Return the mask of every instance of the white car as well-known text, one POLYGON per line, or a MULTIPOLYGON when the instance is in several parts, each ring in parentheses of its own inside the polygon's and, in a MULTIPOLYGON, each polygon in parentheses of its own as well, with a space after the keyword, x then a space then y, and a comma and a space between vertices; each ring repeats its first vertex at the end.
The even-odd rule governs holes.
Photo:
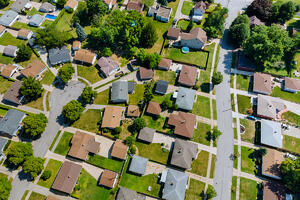
POLYGON ((293 160, 296 160, 297 157, 296 156, 289 153, 286 153, 286 157, 287 157, 293 160))

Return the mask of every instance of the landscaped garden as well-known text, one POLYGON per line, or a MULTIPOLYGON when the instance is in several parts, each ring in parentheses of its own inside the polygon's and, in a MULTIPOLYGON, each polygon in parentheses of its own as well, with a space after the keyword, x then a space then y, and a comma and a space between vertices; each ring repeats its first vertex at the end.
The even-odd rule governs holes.
POLYGON ((11 86, 14 82, 12 81, 8 81, 10 80, 3 78, 1 75, 0 77, 0 86, 1 84, 0 90, 0 94, 6 93, 6 92, 11 86))
POLYGON ((203 122, 198 122, 197 124, 197 128, 195 129, 193 135, 193 139, 191 139, 195 142, 203 144, 209 146, 210 144, 210 142, 207 137, 208 136, 207 133, 211 131, 211 126, 209 124, 201 123, 203 122))
POLYGON ((155 74, 154 79, 155 81, 159 80, 163 80, 168 82, 170 85, 174 85, 176 80, 176 72, 172 71, 156 70, 155 69, 155 74))
POLYGON ((207 97, 197 95, 197 101, 194 103, 192 112, 193 114, 201 116, 209 119, 211 118, 210 105, 210 99, 207 97))
POLYGON ((107 169, 113 171, 120 173, 122 169, 123 163, 124 163, 123 161, 119 161, 112 159, 107 158, 99 155, 90 155, 89 154, 88 159, 86 162, 101 168, 107 169))
POLYGON ((271 96, 276 97, 278 97, 285 100, 297 103, 300 103, 300 92, 294 93, 287 92, 280 89, 282 88, 278 87, 274 87, 272 91, 271 96))
POLYGON ((192 178, 191 177, 190 182, 188 189, 186 191, 185 200, 197 200, 202 199, 200 195, 201 195, 203 191, 204 193, 205 187, 205 183, 192 178))
POLYGON ((255 122, 250 120, 244 119, 240 119, 240 124, 244 126, 245 128, 245 133, 241 134, 241 139, 246 142, 253 143, 254 143, 255 137, 255 122))
POLYGON ((101 110, 91 109, 88 110, 80 116, 80 119, 74 122, 72 126, 73 127, 91 132, 96 133, 100 132, 99 131, 99 127, 98 122, 100 121, 101 117, 101 110))
POLYGON ((153 143, 147 144, 140 142, 135 142, 135 144, 137 148, 138 155, 144 157, 149 158, 149 160, 150 160, 164 164, 166 164, 168 160, 169 154, 169 150, 165 149, 163 149, 159 143, 153 143))
POLYGON ((197 159, 195 159, 192 163, 190 172, 197 174, 201 176, 206 177, 207 173, 208 162, 209 156, 209 152, 201 150, 199 154, 198 155, 197 159))
POLYGON ((291 136, 284 135, 283 140, 283 148, 289 151, 294 152, 300 154, 300 138, 291 137, 291 136))
POLYGON ((253 154, 255 150, 247 147, 241 146, 241 171, 251 174, 255 174, 256 166, 253 156, 253 154))
POLYGON ((70 142, 73 136, 73 134, 69 132, 64 132, 61 138, 54 151, 54 153, 60 154, 61 155, 66 156, 69 150, 70 146, 70 142))
POLYGON ((239 199, 242 200, 249 200, 256 199, 257 197, 257 182, 253 180, 248 179, 241 177, 240 178, 240 192, 239 199))
POLYGON ((51 177, 48 179, 46 180, 42 180, 44 179, 40 178, 37 184, 39 185, 50 189, 53 183, 60 168, 62 164, 62 162, 56 160, 50 159, 44 171, 48 170, 51 171, 51 177))
POLYGON ((252 109, 251 100, 251 98, 250 97, 237 94, 238 110, 239 113, 247 115, 248 113, 246 112, 250 109, 252 109))
POLYGON ((98 69, 94 66, 88 66, 90 67, 78 65, 77 68, 78 76, 82 77, 86 79, 92 84, 96 83, 97 82, 102 80, 103 79, 100 75, 100 73, 98 69))

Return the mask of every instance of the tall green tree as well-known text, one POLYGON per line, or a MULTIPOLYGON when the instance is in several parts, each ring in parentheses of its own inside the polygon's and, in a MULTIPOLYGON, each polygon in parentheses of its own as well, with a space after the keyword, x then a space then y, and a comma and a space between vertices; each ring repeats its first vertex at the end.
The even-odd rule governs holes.
POLYGON ((7 6, 9 4, 10 0, 0 0, 0 7, 3 8, 7 6))
POLYGON ((66 5, 67 0, 57 0, 56 6, 59 8, 62 8, 60 9, 64 8, 65 3, 66 5))
POLYGON ((22 44, 18 46, 18 49, 16 58, 17 62, 21 62, 26 61, 30 59, 32 55, 32 51, 30 47, 24 44, 22 44))
POLYGON ((92 87, 86 86, 83 91, 81 95, 81 97, 83 101, 83 102, 88 104, 93 102, 93 101, 96 97, 97 96, 97 92, 92 89, 92 87))
POLYGON ((133 123, 133 127, 136 132, 138 132, 146 126, 146 122, 145 122, 144 118, 136 118, 133 123))
POLYGON ((92 28, 91 32, 88 37, 88 41, 90 46, 91 46, 95 49, 99 49, 101 47, 114 47, 116 44, 117 31, 115 27, 107 24, 105 24, 97 28, 92 28))
POLYGON ((0 200, 7 200, 9 198, 10 192, 12 188, 10 181, 6 178, 4 177, 0 177, 0 200))
POLYGON ((153 97, 152 88, 152 83, 150 82, 148 82, 145 87, 144 94, 144 103, 147 104, 151 101, 153 97))
POLYGON ((89 16, 97 15, 99 16, 103 16, 108 12, 108 8, 102 0, 87 0, 87 7, 89 16))
POLYGON ((228 13, 228 9, 227 8, 223 8, 221 9, 220 10, 218 9, 214 10, 206 19, 204 23, 203 28, 206 32, 208 37, 212 38, 216 38, 224 33, 224 25, 227 13, 228 13))
POLYGON ((51 26, 46 26, 46 28, 37 30, 36 35, 35 44, 39 45, 43 47, 46 47, 48 50, 52 48, 61 47, 66 43, 69 34, 67 32, 63 32, 57 29, 55 25, 49 25, 51 26))
POLYGON ((23 168, 24 172, 30 174, 33 179, 34 179, 41 173, 44 168, 43 163, 44 165, 44 160, 42 158, 38 157, 35 157, 31 156, 27 158, 23 165, 23 168))
POLYGON ((289 2, 284 3, 280 6, 278 18, 278 21, 283 24, 284 23, 289 20, 293 18, 293 17, 296 13, 296 8, 295 4, 291 1, 287 1, 289 2))
POLYGON ((267 21, 271 15, 272 9, 272 4, 271 0, 254 0, 247 8, 246 12, 248 16, 255 16, 262 20, 263 21, 267 21))
POLYGON ((150 48, 153 46, 158 39, 158 35, 157 34, 156 29, 152 21, 149 21, 144 27, 142 31, 141 38, 141 45, 142 43, 143 47, 150 48))
POLYGON ((14 142, 16 143, 12 143, 8 149, 7 154, 7 161, 11 164, 15 166, 21 165, 27 158, 33 155, 33 153, 32 144, 30 143, 14 142))
POLYGON ((27 77, 29 78, 23 78, 22 83, 22 85, 20 89, 20 93, 25 96, 26 100, 29 101, 35 100, 40 97, 44 89, 43 89, 42 85, 39 81, 32 77, 27 77))
POLYGON ((237 46, 241 46, 244 40, 248 38, 250 35, 250 21, 247 15, 239 15, 232 23, 229 29, 229 37, 232 43, 237 46))
POLYGON ((292 191, 296 193, 300 191, 300 157, 296 157, 298 158, 295 160, 289 159, 289 158, 282 162, 280 168, 280 170, 282 174, 282 180, 287 188, 292 191))
POLYGON ((221 72, 214 72, 212 77, 212 81, 213 85, 217 85, 221 83, 223 80, 223 74, 222 76, 221 72))
POLYGON ((71 65, 66 65, 62 67, 58 70, 58 75, 60 79, 61 79, 64 84, 67 84, 70 79, 71 81, 72 76, 75 71, 74 67, 71 65))
POLYGON ((76 27, 76 31, 78 38, 80 41, 84 41, 87 37, 87 36, 82 26, 78 23, 76 23, 75 26, 76 27))
POLYGON ((217 196, 217 194, 213 186, 209 185, 207 189, 206 194, 207 199, 211 199, 217 196))
POLYGON ((38 114, 32 114, 27 116, 23 121, 23 128, 24 132, 27 136, 34 137, 38 135, 41 135, 44 131, 48 122, 48 120, 46 116, 42 113, 38 114))
POLYGON ((62 113, 64 117, 64 118, 67 122, 71 122, 71 123, 79 119, 84 109, 81 104, 81 103, 75 100, 73 100, 71 101, 63 107, 63 109, 62 113))

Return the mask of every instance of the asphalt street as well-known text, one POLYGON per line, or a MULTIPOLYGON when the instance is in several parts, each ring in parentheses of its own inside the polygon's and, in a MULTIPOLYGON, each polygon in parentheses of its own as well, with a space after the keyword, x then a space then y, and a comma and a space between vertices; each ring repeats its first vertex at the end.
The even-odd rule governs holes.
POLYGON ((213 200, 229 200, 231 195, 231 183, 233 171, 233 161, 229 158, 233 154, 234 140, 234 135, 232 125, 233 120, 232 117, 231 103, 230 88, 230 71, 232 60, 232 52, 233 48, 228 42, 228 29, 231 23, 236 17, 239 11, 244 8, 251 3, 251 0, 216 0, 215 3, 221 3, 225 7, 229 9, 228 17, 227 17, 225 25, 226 30, 220 44, 221 46, 219 56, 219 60, 217 70, 223 74, 223 82, 216 87, 217 118, 218 125, 218 129, 223 133, 218 140, 217 157, 215 166, 214 183, 214 187, 217 193, 217 197, 213 200))
MULTIPOLYGON (((68 85, 62 89, 54 89, 50 97, 50 109, 51 107, 50 114, 48 120, 48 124, 44 132, 41 137, 37 140, 33 142, 34 156, 42 157, 43 158, 48 150, 53 140, 61 126, 61 117, 60 117, 62 110, 63 106, 67 104, 69 101, 78 99, 81 94, 83 89, 85 86, 84 84, 80 82, 70 81, 68 85)), ((28 175, 24 174, 21 170, 12 183, 12 190, 10 194, 10 200, 20 200, 30 183, 27 179, 28 179, 28 175)))

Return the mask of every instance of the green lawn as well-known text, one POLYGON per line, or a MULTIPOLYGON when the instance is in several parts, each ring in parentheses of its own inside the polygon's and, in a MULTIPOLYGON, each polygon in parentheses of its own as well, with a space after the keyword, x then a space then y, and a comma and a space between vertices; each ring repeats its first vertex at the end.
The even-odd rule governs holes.
POLYGON ((210 178, 214 178, 215 165, 216 159, 216 155, 212 154, 211 167, 210 174, 210 178))
POLYGON ((90 67, 84 66, 79 65, 77 66, 78 76, 82 77, 86 79, 91 83, 93 84, 99 81, 103 80, 103 79, 100 75, 100 73, 98 69, 94 66, 88 66, 90 67))
POLYGON ((300 154, 300 138, 291 137, 291 136, 284 135, 283 140, 283 148, 290 151, 300 154))
POLYGON ((8 176, 8 175, 1 173, 0 174, 0 178, 7 178, 8 176))
POLYGON ((254 160, 252 158, 253 152, 256 150, 247 147, 241 146, 241 171, 251 174, 255 174, 254 172, 256 168, 254 167, 256 166, 254 160))
POLYGON ((130 189, 134 190, 138 192, 147 194, 151 196, 158 197, 160 192, 161 186, 161 184, 158 184, 158 175, 156 174, 151 174, 143 176, 138 176, 128 173, 127 170, 130 159, 127 159, 123 173, 120 180, 119 185, 127 188, 130 189), (149 191, 147 190, 150 185, 152 189, 153 190, 149 191))
POLYGON ((248 91, 249 87, 249 76, 237 74, 236 77, 236 88, 240 90, 243 90, 248 91))
POLYGON ((168 160, 169 155, 169 151, 167 149, 167 152, 163 152, 161 145, 162 144, 157 143, 145 144, 146 143, 136 142, 135 145, 137 146, 138 150, 138 155, 142 156, 143 157, 149 158, 149 160, 150 160, 164 164, 166 164, 168 160))
POLYGON ((160 104, 165 100, 163 99, 171 99, 171 97, 173 93, 171 93, 164 95, 160 95, 154 94, 153 97, 152 101, 156 102, 160 104))
POLYGON ((238 138, 237 133, 237 128, 234 128, 234 139, 237 139, 238 138))
MULTIPOLYGON (((180 30, 186 31, 190 21, 186 20, 179 20, 177 23, 176 27, 182 29, 180 30)), ((201 27, 202 29, 201 24, 196 24, 198 23, 193 22, 193 28, 197 27, 201 27)))
POLYGON ((18 39, 10 34, 9 32, 5 32, 1 38, 0 36, 0 45, 6 46, 9 45, 17 46, 21 44, 25 44, 26 43, 25 40, 22 40, 18 39))
POLYGON ((142 4, 143 3, 149 7, 150 7, 154 4, 154 0, 142 0, 142 4))
POLYGON ((135 90, 133 94, 129 94, 129 104, 132 105, 138 105, 139 103, 143 98, 145 87, 143 84, 136 84, 135 86, 135 90))
POLYGON ((13 63, 14 58, 6 56, 4 56, 1 52, 0 55, 0 63, 5 64, 9 64, 13 63))
MULTIPOLYGON (((234 158, 233 166, 236 170, 237 169, 238 163, 238 158, 236 158, 238 157, 234 158)), ((234 154, 237 155, 238 153, 238 146, 236 145, 234 145, 234 154)))
POLYGON ((207 124, 200 122, 198 122, 197 125, 197 129, 194 130, 193 138, 192 140, 198 143, 199 143, 209 146, 211 141, 207 140, 207 132, 210 132, 211 128, 211 126, 207 124))
POLYGON ((46 71, 48 72, 45 72, 41 81, 42 84, 48 85, 52 85, 52 83, 53 83, 55 79, 55 75, 49 70, 46 71))
POLYGON ((254 143, 255 137, 255 122, 250 120, 244 119, 240 119, 240 124, 244 126, 246 131, 245 132, 244 134, 241 134, 241 139, 246 142, 253 143, 254 143))
POLYGON ((213 119, 216 120, 217 120, 217 111, 216 100, 214 99, 212 99, 213 111, 213 119))
POLYGON ((2 12, 3 11, 6 11, 10 9, 10 6, 15 2, 13 1, 9 1, 9 4, 5 7, 1 7, 2 12))
POLYGON ((27 106, 40 110, 44 111, 42 110, 44 110, 43 105, 43 97, 45 93, 45 91, 44 91, 39 98, 26 104, 26 106, 27 106))
POLYGON ((39 185, 50 189, 53 183, 60 168, 62 164, 62 162, 56 160, 50 159, 45 169, 46 170, 50 170, 52 173, 50 178, 45 181, 40 178, 37 184, 39 185))
POLYGON ((235 94, 231 93, 231 103, 232 111, 236 112, 235 111, 235 108, 234 95, 235 94))
POLYGON ((205 183, 192 178, 191 177, 190 182, 188 189, 186 191, 185 200, 198 200, 203 198, 200 196, 202 192, 204 192, 205 187, 205 183))
POLYGON ((98 133, 99 131, 99 126, 97 123, 99 122, 101 115, 101 110, 88 109, 85 113, 80 116, 80 119, 73 123, 72 127, 73 127, 84 130, 91 132, 98 133))
POLYGON ((194 5, 194 3, 193 2, 185 1, 184 0, 183 5, 181 11, 182 14, 189 16, 192 9, 194 5))
POLYGON ((54 149, 54 153, 60 154, 61 155, 66 156, 69 150, 70 146, 70 142, 73 136, 73 134, 69 132, 64 132, 58 144, 57 145, 55 151, 54 149))
POLYGON ((39 14, 43 16, 45 14, 41 12, 39 12, 35 7, 31 7, 33 8, 27 12, 28 17, 29 16, 32 16, 36 14, 39 14))
POLYGON ((237 94, 238 110, 239 113, 247 115, 247 113, 248 115, 247 110, 252 108, 251 103, 251 99, 250 97, 237 94))
POLYGON ((284 119, 297 126, 300 126, 300 116, 290 111, 283 113, 282 118, 283 119, 284 119))
POLYGON ((52 149, 61 132, 61 130, 59 130, 56 135, 49 148, 50 151, 52 151, 52 149))
POLYGON ((169 82, 170 85, 175 85, 176 77, 176 72, 172 71, 156 70, 155 69, 155 74, 154 79, 155 81, 162 80, 169 82))
POLYGON ((275 87, 272 91, 271 96, 278 97, 280 97, 282 99, 297 103, 300 103, 300 92, 294 93, 287 92, 280 89, 282 88, 278 87, 275 87))
POLYGON ((94 104, 107 105, 109 102, 109 89, 107 89, 105 90, 100 93, 98 93, 98 94, 94 101, 94 104))
POLYGON ((210 107, 210 99, 207 97, 197 95, 197 101, 194 103, 192 112, 193 114, 201 116, 209 119, 211 118, 210 107))
POLYGON ((200 75, 200 77, 196 84, 200 86, 200 91, 202 92, 209 93, 210 91, 210 72, 208 71, 201 70, 200 75))
POLYGON ((23 195, 21 199, 21 200, 25 200, 27 195, 29 192, 29 190, 26 190, 23 195))
POLYGON ((28 200, 43 200, 47 197, 43 195, 35 192, 32 192, 28 200))
POLYGON ((163 127, 165 123, 166 118, 165 118, 161 116, 160 116, 157 118, 151 116, 145 115, 142 117, 145 119, 147 126, 148 127, 156 130, 159 131, 166 133, 169 129, 163 127))
POLYGON ((201 176, 206 177, 207 173, 208 162, 209 156, 209 152, 201 150, 201 151, 198 155, 197 159, 195 159, 192 163, 191 169, 190 172, 197 174, 201 176))
MULTIPOLYGON (((17 21, 12 25, 12 27, 20 29, 24 29, 33 30, 31 31, 35 32, 40 28, 36 27, 30 26, 27 24, 17 21)), ((53 24, 53 21, 47 20, 45 20, 41 26, 46 27, 46 26, 51 24, 52 22, 53 24)))
POLYGON ((240 178, 240 192, 239 199, 242 200, 256 200, 257 196, 257 182, 252 180, 241 177, 240 178))
MULTIPOLYGON (((69 25, 73 24, 71 22, 71 20, 74 14, 74 12, 72 13, 70 13, 62 11, 63 12, 64 12, 62 17, 59 19, 56 25, 57 29, 64 32, 69 33, 73 36, 76 37, 76 33, 75 28, 73 28, 69 25)), ((78 6, 80 6, 79 4, 78 6)))
POLYGON ((0 108, 0 117, 4 117, 8 110, 6 109, 4 109, 0 108))
POLYGON ((99 187, 96 179, 83 169, 82 168, 81 174, 77 182, 77 185, 79 185, 80 190, 74 190, 71 194, 71 196, 82 200, 99 200, 99 199, 103 200, 107 200, 112 198, 111 195, 111 190, 109 190, 103 187, 99 187))
POLYGON ((106 169, 120 173, 122 169, 123 163, 124 163, 123 161, 119 161, 111 159, 98 155, 90 155, 89 154, 88 159, 86 162, 99 167, 102 168, 106 169))
POLYGON ((0 90, 0 94, 6 93, 6 92, 11 86, 14 82, 12 81, 7 80, 9 79, 3 78, 1 75, 0 77, 0 86, 1 84, 0 90))
POLYGON ((235 176, 232 177, 231 193, 231 200, 236 200, 236 196, 237 184, 237 177, 235 176))

